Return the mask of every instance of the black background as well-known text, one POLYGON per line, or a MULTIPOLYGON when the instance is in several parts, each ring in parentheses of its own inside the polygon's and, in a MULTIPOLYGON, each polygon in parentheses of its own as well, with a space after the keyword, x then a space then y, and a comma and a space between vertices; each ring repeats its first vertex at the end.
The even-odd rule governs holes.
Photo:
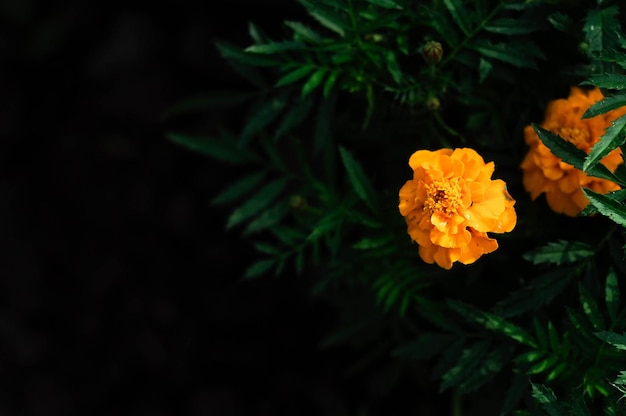
MULTIPOLYGON (((213 207, 208 202, 225 184, 224 179, 241 172, 173 145, 165 139, 165 130, 191 126, 184 120, 163 122, 160 115, 172 104, 191 95, 214 88, 237 88, 241 81, 218 55, 213 43, 217 38, 246 46, 248 21, 253 21, 271 34, 282 34, 281 21, 303 17, 297 2, 231 0, 217 4, 190 0, 142 5, 133 3, 3 0, 0 4, 0 238, 1 243, 0 266, 0 415, 358 415, 433 414, 412 378, 407 378, 391 392, 381 389, 376 367, 349 378, 343 372, 352 362, 352 352, 341 348, 322 350, 317 345, 337 321, 335 309, 309 296, 311 278, 266 278, 242 284, 239 278, 254 253, 236 232, 223 230, 228 208, 213 207)), ((209 114, 192 122, 197 129, 210 128, 221 115, 209 114)))

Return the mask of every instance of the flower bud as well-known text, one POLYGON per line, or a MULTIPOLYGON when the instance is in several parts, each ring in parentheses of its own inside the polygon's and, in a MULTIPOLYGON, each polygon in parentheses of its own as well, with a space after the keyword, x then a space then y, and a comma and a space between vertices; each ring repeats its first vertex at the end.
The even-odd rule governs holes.
POLYGON ((427 63, 432 64, 439 63, 442 57, 443 51, 442 45, 439 42, 433 41, 428 41, 422 48, 422 53, 424 58, 427 63))
POLYGON ((438 98, 433 96, 430 96, 426 101, 426 107, 431 111, 437 111, 440 107, 440 102, 438 98))
POLYGON ((299 195, 294 195, 290 197, 289 203, 292 208, 297 210, 305 208, 307 206, 307 202, 305 198, 299 195))

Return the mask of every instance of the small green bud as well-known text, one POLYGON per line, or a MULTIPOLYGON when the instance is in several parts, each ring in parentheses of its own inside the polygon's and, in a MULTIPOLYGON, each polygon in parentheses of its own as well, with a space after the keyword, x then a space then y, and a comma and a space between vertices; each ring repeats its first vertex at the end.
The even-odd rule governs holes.
POLYGON ((422 48, 422 54, 426 62, 430 64, 434 64, 439 63, 442 57, 443 51, 442 45, 438 42, 434 41, 428 41, 422 48))
POLYGON ((426 107, 431 111, 437 111, 440 107, 440 102, 438 98, 433 96, 430 96, 426 101, 426 107))
POLYGON ((299 210, 304 208, 307 206, 307 202, 305 198, 299 195, 294 195, 290 197, 289 203, 292 208, 295 209, 299 210))

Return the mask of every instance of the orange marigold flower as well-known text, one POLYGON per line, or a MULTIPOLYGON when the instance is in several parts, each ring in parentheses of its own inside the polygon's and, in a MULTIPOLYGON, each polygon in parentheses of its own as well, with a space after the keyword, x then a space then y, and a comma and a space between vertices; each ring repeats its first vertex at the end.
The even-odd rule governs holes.
POLYGON ((465 264, 471 264, 484 254, 492 252, 498 248, 498 242, 487 235, 488 232, 502 233, 511 231, 515 226, 517 217, 513 207, 515 202, 506 189, 506 184, 501 180, 491 180, 494 169, 494 162, 485 163, 482 157, 474 150, 468 148, 442 149, 435 151, 421 150, 414 153, 408 161, 414 172, 413 179, 406 182, 399 192, 399 211, 405 218, 410 236, 419 246, 420 257, 427 263, 435 263, 446 269, 450 269, 455 261, 465 264))
MULTIPOLYGON (((577 215, 590 203, 580 188, 588 188, 596 192, 603 193, 620 189, 619 185, 611 181, 590 176, 566 163, 551 153, 538 137, 531 125, 524 128, 525 141, 531 147, 521 165, 523 172, 523 185, 534 201, 541 193, 545 193, 547 202, 552 210, 572 217, 577 215)), ((592 104, 604 98, 599 89, 585 90, 578 87, 572 87, 568 98, 551 101, 548 105, 542 127, 572 143, 579 149, 589 153, 594 144, 598 142, 601 136, 614 120, 626 113, 626 106, 592 118, 582 119, 582 115, 592 104)), ((621 151, 617 148, 600 161, 612 172, 623 162, 621 151)))

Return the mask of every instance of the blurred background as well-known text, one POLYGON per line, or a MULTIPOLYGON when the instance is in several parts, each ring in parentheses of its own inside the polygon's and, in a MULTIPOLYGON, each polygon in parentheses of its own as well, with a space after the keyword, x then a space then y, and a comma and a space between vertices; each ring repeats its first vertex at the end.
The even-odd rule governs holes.
POLYGON ((191 0, 140 5, 133 2, 2 0, 0 4, 0 201, 0 378, 0 416, 123 415, 382 415, 435 414, 435 404, 421 393, 412 377, 391 385, 387 380, 386 362, 374 363, 355 375, 346 375, 345 369, 353 364, 353 352, 344 348, 321 349, 318 344, 338 320, 335 308, 309 296, 313 277, 268 277, 241 283, 240 276, 252 259, 253 249, 238 239, 238 232, 223 230, 229 208, 212 207, 208 202, 224 186, 223 179, 239 174, 234 167, 225 166, 178 147, 164 139, 166 130, 209 127, 225 114, 208 114, 190 119, 163 120, 162 115, 169 106, 192 95, 218 87, 237 89, 242 81, 218 55, 213 41, 220 38, 245 47, 249 20, 273 35, 282 33, 282 20, 302 18, 302 10, 294 0, 232 0, 216 4, 191 0))

